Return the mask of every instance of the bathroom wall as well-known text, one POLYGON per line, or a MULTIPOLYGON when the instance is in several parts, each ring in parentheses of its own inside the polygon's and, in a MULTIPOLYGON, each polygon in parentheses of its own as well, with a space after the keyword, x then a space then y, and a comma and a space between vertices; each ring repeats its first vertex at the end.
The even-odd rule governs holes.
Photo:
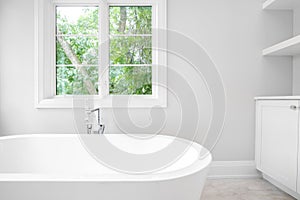
POLYGON ((300 56, 295 56, 293 59, 293 95, 300 95, 300 56))
MULTIPOLYGON (((296 95, 300 95, 300 56, 295 56, 293 59, 293 94, 296 95)), ((294 10, 294 34, 295 36, 300 34, 300 8, 298 8, 294 10)))
MULTIPOLYGON (((287 11, 273 12, 262 12, 262 0, 229 0, 225 1, 219 0, 168 0, 168 25, 170 29, 178 31, 193 39, 197 43, 204 47, 217 67, 223 79, 227 98, 227 117, 222 135, 215 149, 213 149, 214 159, 222 161, 241 160, 254 160, 254 97, 262 95, 292 95, 292 58, 265 58, 261 56, 262 49, 292 36, 292 13, 287 11)), ((66 109, 34 109, 34 43, 33 0, 14 0, 6 1, 0 0, 0 7, 0 134, 5 135, 39 133, 74 133, 73 111, 66 109)), ((177 118, 179 110, 175 99, 169 93, 168 107, 165 111, 168 115, 167 126, 171 127, 168 131, 178 127, 177 118)), ((137 120, 137 124, 144 125, 151 122, 150 114, 148 109, 130 109, 132 120, 137 120)), ((104 119, 109 131, 115 131, 119 128, 112 116, 112 110, 105 110, 104 119)), ((170 56, 169 61, 170 66, 180 69, 184 72, 188 65, 170 56)), ((181 87, 171 72, 168 78, 169 86, 181 87)), ((196 80, 192 86, 199 90, 204 84, 200 79, 198 84, 196 80)), ((209 116, 209 110, 204 109, 201 116, 209 116)), ((171 44, 178 41, 170 39, 171 44)), ((188 127, 184 132, 189 135, 188 127)), ((185 79, 189 79, 188 73, 185 79)), ((187 95, 185 100, 189 100, 187 95)))

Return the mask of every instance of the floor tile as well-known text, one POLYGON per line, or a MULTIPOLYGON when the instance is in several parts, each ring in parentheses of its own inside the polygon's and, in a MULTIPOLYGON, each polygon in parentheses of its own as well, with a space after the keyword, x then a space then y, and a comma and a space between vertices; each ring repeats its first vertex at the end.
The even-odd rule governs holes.
POLYGON ((280 190, 266 181, 262 179, 217 179, 215 180, 208 180, 206 183, 201 200, 296 200, 280 190))

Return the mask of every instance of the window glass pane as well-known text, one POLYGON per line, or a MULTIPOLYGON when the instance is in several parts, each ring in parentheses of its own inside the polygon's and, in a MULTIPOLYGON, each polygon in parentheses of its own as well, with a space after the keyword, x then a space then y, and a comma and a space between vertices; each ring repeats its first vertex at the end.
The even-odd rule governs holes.
POLYGON ((110 63, 113 64, 151 64, 152 62, 152 37, 126 37, 120 36, 122 37, 112 37, 110 41, 110 63))
POLYGON ((56 64, 60 64, 67 65, 73 64, 72 63, 66 54, 59 42, 57 40, 56 45, 56 64))
POLYGON ((56 48, 56 64, 61 64, 86 65, 90 65, 97 64, 98 62, 98 39, 95 37, 67 37, 59 36, 57 37, 56 48))
POLYGON ((98 67, 94 66, 90 67, 84 67, 76 68, 73 66, 69 66, 71 67, 57 67, 56 70, 57 78, 56 82, 57 82, 56 86, 57 84, 56 92, 57 90, 57 95, 93 95, 97 94, 98 90, 98 85, 97 87, 98 79, 98 67))
MULTIPOLYGON (((97 66, 99 57, 98 53, 99 43, 98 33, 99 25, 99 14, 98 7, 57 7, 56 50, 57 95, 93 95, 98 94, 98 86, 97 84, 99 75, 97 66)), ((130 6, 125 7, 115 6, 110 8, 110 64, 115 65, 122 64, 122 66, 112 66, 109 73, 110 85, 110 94, 117 94, 130 95, 135 94, 148 95, 152 94, 152 58, 152 7, 130 6), (150 65, 148 66, 131 66, 132 64, 137 65, 150 65), (139 34, 138 36, 133 34, 139 34)))
POLYGON ((122 67, 117 67, 113 66, 115 67, 110 67, 110 94, 133 95, 131 94, 142 95, 151 95, 152 93, 152 68, 151 66, 147 67, 143 66, 135 67, 130 66, 122 67))
POLYGON ((96 66, 98 63, 98 47, 99 14, 99 10, 97 6, 90 7, 88 6, 79 6, 67 7, 61 6, 56 8, 56 86, 56 91, 57 95, 94 95, 98 93, 98 66, 96 66))
POLYGON ((98 7, 56 7, 56 14, 57 30, 57 34, 97 34, 98 32, 98 11, 98 7))
POLYGON ((122 6, 111 6, 110 9, 110 34, 151 34, 152 30, 152 7, 150 6, 132 6, 128 7, 122 6))

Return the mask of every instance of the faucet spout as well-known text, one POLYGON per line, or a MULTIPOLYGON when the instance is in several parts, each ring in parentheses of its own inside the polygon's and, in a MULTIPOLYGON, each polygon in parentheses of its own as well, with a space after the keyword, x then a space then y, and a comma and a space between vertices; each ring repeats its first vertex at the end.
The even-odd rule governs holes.
POLYGON ((90 113, 97 112, 97 122, 100 126, 101 122, 101 115, 100 108, 96 108, 89 111, 92 112, 90 113))
MULTIPOLYGON (((105 125, 101 123, 101 112, 100 108, 96 108, 94 109, 88 110, 88 114, 90 114, 96 112, 97 114, 97 123, 98 129, 96 133, 99 134, 103 134, 105 129, 105 125)), ((89 128, 88 126, 88 130, 91 130, 92 129, 91 127, 89 128)), ((89 131, 87 132, 91 133, 89 131)))

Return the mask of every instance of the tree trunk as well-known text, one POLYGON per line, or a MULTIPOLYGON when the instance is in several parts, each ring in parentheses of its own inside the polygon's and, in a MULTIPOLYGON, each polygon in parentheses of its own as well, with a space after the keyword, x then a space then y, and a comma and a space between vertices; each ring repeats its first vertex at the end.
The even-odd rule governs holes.
POLYGON ((118 31, 121 33, 124 33, 126 29, 127 13, 126 7, 121 6, 120 9, 120 18, 118 31))
MULTIPOLYGON (((73 51, 71 47, 68 42, 66 42, 63 38, 63 36, 57 36, 58 41, 62 47, 67 56, 72 63, 75 67, 81 74, 84 78, 84 85, 85 85, 87 89, 89 94, 92 95, 93 95, 97 94, 96 90, 93 84, 89 78, 89 76, 85 68, 81 66, 79 66, 81 63, 73 51)), ((59 32, 58 34, 60 34, 59 32)))

